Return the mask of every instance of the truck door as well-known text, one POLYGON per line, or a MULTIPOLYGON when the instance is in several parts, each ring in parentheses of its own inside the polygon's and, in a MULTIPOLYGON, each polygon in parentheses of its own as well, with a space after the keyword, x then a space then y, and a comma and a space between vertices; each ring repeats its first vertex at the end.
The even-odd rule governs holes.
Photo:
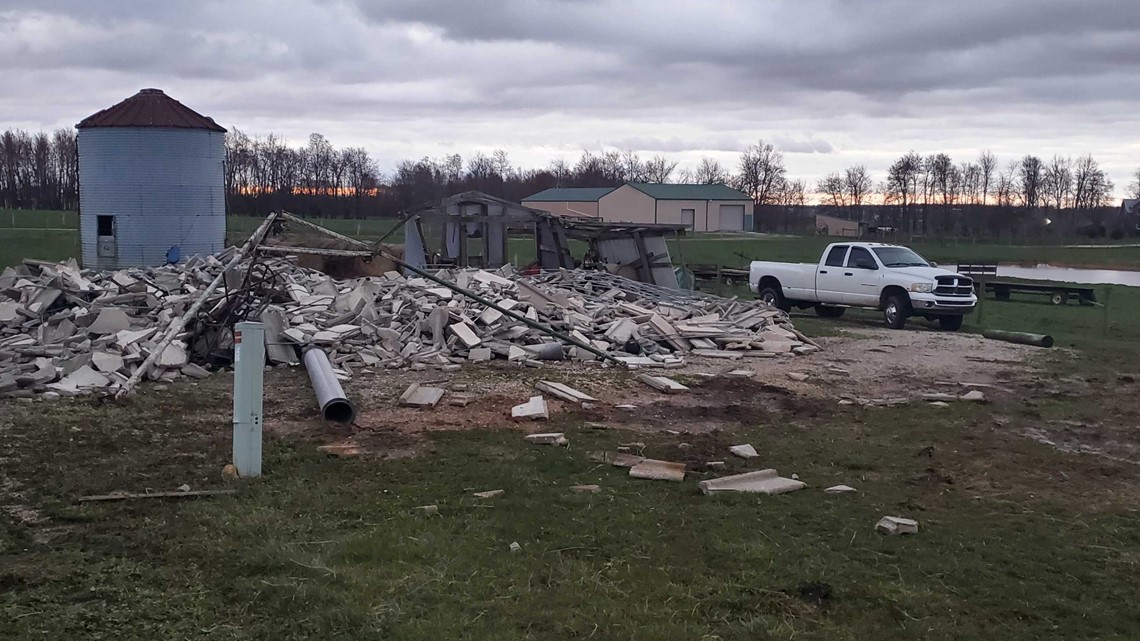
POLYGON ((848 252, 849 246, 845 245, 834 245, 828 252, 822 265, 817 266, 816 282, 815 283, 818 302, 829 304, 843 304, 843 290, 845 258, 848 252))
POLYGON ((854 306, 877 306, 879 301, 880 272, 877 263, 869 250, 862 247, 852 247, 843 269, 844 279, 845 303, 854 306))

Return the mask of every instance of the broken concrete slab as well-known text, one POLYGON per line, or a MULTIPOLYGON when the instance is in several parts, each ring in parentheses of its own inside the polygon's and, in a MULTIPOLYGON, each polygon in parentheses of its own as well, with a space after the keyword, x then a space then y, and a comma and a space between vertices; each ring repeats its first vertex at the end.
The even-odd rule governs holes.
POLYGON ((97 317, 86 329, 87 333, 98 334, 115 334, 130 327, 131 318, 125 311, 119 308, 105 308, 100 310, 97 317))
POLYGON ((686 467, 684 463, 680 463, 650 459, 647 458, 630 467, 629 476, 633 478, 656 480, 663 480, 677 482, 683 481, 685 477, 686 467))
POLYGON ((567 445, 569 440, 565 438, 564 433, 537 433, 524 436, 525 441, 532 444, 555 445, 567 445))
POLYGON ((452 333, 459 338, 467 348, 473 348, 478 346, 482 341, 472 329, 471 326, 464 323, 456 323, 448 326, 452 333))
POLYGON ((926 393, 922 395, 922 399, 926 401, 937 402, 952 402, 958 400, 957 396, 951 394, 941 393, 926 393))
POLYGON ((527 402, 513 407, 511 413, 512 419, 523 420, 545 420, 549 418, 549 412, 547 404, 542 396, 532 396, 527 402))
POLYGON ((669 378, 661 376, 655 376, 647 374, 642 374, 638 376, 638 380, 653 388, 666 393, 675 393, 689 390, 689 388, 669 378))
POLYGON ((424 386, 418 383, 412 383, 399 398, 399 405, 423 408, 434 408, 442 398, 446 390, 439 388, 424 386))
POLYGON ((91 352, 91 364, 99 371, 105 373, 116 372, 123 368, 124 361, 121 355, 115 353, 100 351, 91 352))
POLYGON ((505 494, 505 490, 500 489, 494 490, 478 492, 473 493, 474 497, 485 499, 495 498, 501 496, 505 494))
POLYGON ((180 341, 172 341, 164 348, 162 353, 157 360, 155 364, 159 367, 168 368, 180 368, 189 362, 189 357, 186 350, 185 344, 180 341))
POLYGON ((809 374, 800 372, 787 372, 786 375, 790 380, 801 382, 808 380, 811 376, 809 374))
POLYGON ((551 381, 541 381, 535 384, 536 389, 542 392, 548 393, 557 398, 570 402, 580 404, 584 402, 597 402, 595 398, 579 391, 564 384, 551 381))
POLYGON ((773 495, 795 491, 805 488, 806 484, 801 481, 788 478, 780 477, 775 469, 767 469, 759 471, 701 481, 698 486, 702 492, 707 495, 725 492, 738 492, 759 493, 773 495))
POLYGON ((491 348, 483 347, 479 348, 471 349, 468 354, 468 360, 474 362, 485 362, 491 360, 493 354, 491 348))
POLYGON ((742 444, 729 447, 729 452, 739 457, 747 459, 760 457, 757 451, 751 444, 742 444))
POLYGON ((826 488, 823 492, 830 494, 835 494, 852 493, 857 491, 856 489, 847 485, 841 484, 826 488))
POLYGON ((593 484, 584 484, 582 485, 574 485, 569 488, 571 491, 581 493, 598 493, 601 489, 599 485, 593 484))
POLYGON ((881 533, 890 535, 917 534, 919 530, 919 523, 915 520, 901 517, 889 516, 884 516, 875 526, 876 531, 881 533))
POLYGON ((961 401, 976 402, 986 402, 986 397, 984 393, 979 390, 972 390, 959 397, 961 401))

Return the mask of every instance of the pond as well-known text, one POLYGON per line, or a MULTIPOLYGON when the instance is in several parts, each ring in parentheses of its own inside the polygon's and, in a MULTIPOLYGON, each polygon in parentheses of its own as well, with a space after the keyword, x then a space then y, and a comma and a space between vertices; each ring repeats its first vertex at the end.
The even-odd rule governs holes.
POLYGON ((999 265, 997 272, 998 277, 1098 285, 1103 284, 1113 284, 1140 287, 1140 271, 1112 270, 1059 267, 1043 264, 1033 266, 999 265))

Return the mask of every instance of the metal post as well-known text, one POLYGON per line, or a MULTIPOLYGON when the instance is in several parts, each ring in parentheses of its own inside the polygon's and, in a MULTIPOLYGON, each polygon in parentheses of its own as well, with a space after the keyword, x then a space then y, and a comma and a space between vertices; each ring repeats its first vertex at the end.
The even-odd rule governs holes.
POLYGON ((262 449, 263 382, 265 360, 264 327, 260 322, 240 322, 235 325, 234 334, 235 359, 234 364, 233 445, 233 463, 240 477, 261 477, 262 449))

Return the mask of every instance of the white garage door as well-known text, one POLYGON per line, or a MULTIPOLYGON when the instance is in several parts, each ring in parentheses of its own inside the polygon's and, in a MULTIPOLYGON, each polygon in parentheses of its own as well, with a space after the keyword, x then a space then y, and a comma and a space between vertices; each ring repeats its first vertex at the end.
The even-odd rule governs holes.
POLYGON ((719 205, 719 211, 720 231, 744 231, 744 205, 719 205))

